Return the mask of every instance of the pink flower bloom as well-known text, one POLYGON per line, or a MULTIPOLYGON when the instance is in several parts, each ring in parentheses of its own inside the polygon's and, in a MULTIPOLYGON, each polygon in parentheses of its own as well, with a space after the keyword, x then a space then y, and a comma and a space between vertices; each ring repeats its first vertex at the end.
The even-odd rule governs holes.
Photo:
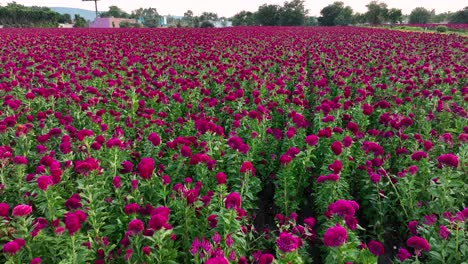
POLYGON ((242 173, 246 173, 250 171, 253 175, 254 174, 254 170, 255 170, 252 163, 249 161, 244 161, 241 166, 240 171, 242 173))
POLYGON ((17 156, 13 158, 13 162, 16 164, 21 165, 26 165, 28 162, 27 158, 23 156, 17 156))
POLYGON ((211 258, 206 261, 205 264, 229 264, 228 260, 224 257, 213 257, 215 258, 211 258))
POLYGON ((332 247, 338 247, 342 245, 347 242, 348 237, 347 236, 347 230, 338 224, 336 226, 328 228, 323 237, 323 241, 325 246, 332 247))
POLYGON ((410 258, 411 258, 411 254, 405 249, 404 248, 400 248, 397 254, 397 258, 401 261, 403 262, 404 261, 410 258))
POLYGON ((11 241, 4 244, 3 249, 2 248, 3 253, 8 254, 12 256, 16 254, 21 248, 22 246, 19 244, 18 244, 16 240, 12 241, 11 241))
POLYGON ((273 263, 274 259, 275 259, 274 256, 268 253, 265 253, 261 255, 258 261, 258 264, 269 264, 273 263))
POLYGON ((450 234, 451 234, 449 230, 448 231, 447 227, 442 225, 442 226, 439 227, 439 231, 438 233, 440 237, 441 238, 445 240, 447 240, 450 234))
POLYGON ((286 253, 288 252, 292 252, 299 248, 300 241, 300 238, 298 238, 285 231, 283 231, 276 240, 276 246, 277 244, 279 250, 286 253))
POLYGON ((331 146, 331 150, 332 150, 334 154, 338 156, 339 155, 342 153, 342 143, 338 141, 334 141, 336 142, 333 142, 331 146))
POLYGON ((139 164, 138 165, 138 170, 140 177, 144 178, 142 179, 147 179, 151 178, 152 174, 154 170, 155 166, 154 160, 151 158, 142 158, 139 164))
POLYGON ((430 246, 426 239, 416 236, 412 236, 406 241, 406 245, 409 247, 410 247, 414 248, 415 252, 415 255, 419 256, 422 250, 423 251, 428 251, 430 250, 430 246))
POLYGON ((335 160, 333 163, 328 166, 328 169, 334 173, 335 174, 339 174, 341 171, 343 167, 342 162, 339 160, 335 160))
POLYGON ((305 140, 306 144, 308 144, 310 146, 314 146, 318 143, 319 139, 316 135, 310 135, 306 136, 305 140))
POLYGON ((38 257, 37 258, 33 258, 30 262, 30 264, 40 264, 42 261, 42 259, 38 257))
POLYGON ((240 195, 236 192, 232 192, 226 196, 225 203, 225 208, 227 209, 231 209, 240 208, 241 204, 241 199, 240 195))
POLYGON ((12 212, 12 215, 16 217, 20 217, 29 215, 32 211, 32 207, 28 205, 22 204, 15 206, 12 212))
POLYGON ((226 182, 226 174, 224 172, 220 172, 215 175, 217 182, 218 185, 225 184, 226 182))
POLYGON ((368 246, 369 251, 374 255, 376 256, 380 256, 384 254, 384 249, 383 245, 379 242, 375 241, 370 241, 367 246, 368 246))
POLYGON ((154 132, 153 132, 149 134, 148 139, 152 144, 154 146, 159 146, 161 142, 161 140, 158 134, 154 132))
POLYGON ((127 230, 131 235, 137 235, 141 233, 144 229, 144 225, 142 221, 138 219, 134 219, 129 222, 127 230))
POLYGON ((41 176, 37 179, 37 185, 41 190, 46 191, 50 185, 53 185, 53 181, 51 176, 43 176, 45 175, 41 176))
POLYGON ((453 154, 449 153, 447 154, 443 154, 438 157, 437 160, 439 164, 439 167, 441 167, 444 165, 455 168, 457 168, 459 164, 459 161, 457 156, 453 154))
POLYGON ((0 217, 8 217, 9 211, 9 205, 6 203, 2 203, 4 202, 0 203, 0 217))
POLYGON ((423 158, 427 158, 427 153, 423 151, 416 151, 411 155, 411 159, 417 161, 421 160, 423 158))

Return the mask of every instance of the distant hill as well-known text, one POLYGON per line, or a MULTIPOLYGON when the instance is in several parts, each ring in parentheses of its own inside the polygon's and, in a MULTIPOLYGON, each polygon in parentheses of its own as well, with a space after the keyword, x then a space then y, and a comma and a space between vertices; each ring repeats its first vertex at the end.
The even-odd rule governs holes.
POLYGON ((83 9, 76 8, 58 7, 48 7, 52 10, 60 14, 70 14, 72 18, 73 18, 75 14, 77 14, 89 21, 94 21, 96 15, 95 11, 83 9))

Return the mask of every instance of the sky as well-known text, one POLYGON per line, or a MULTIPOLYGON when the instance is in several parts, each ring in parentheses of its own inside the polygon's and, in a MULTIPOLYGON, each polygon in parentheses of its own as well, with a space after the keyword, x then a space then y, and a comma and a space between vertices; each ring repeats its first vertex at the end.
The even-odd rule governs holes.
MULTIPOLYGON (((126 11, 130 12, 141 7, 155 7, 160 15, 182 15, 189 9, 193 11, 196 16, 205 11, 217 13, 220 16, 230 17, 243 10, 252 11, 256 11, 260 5, 265 3, 282 5, 285 0, 164 0, 160 1, 152 0, 133 0, 129 1, 115 0, 99 0, 98 5, 98 11, 106 11, 110 5, 116 5, 126 11)), ((416 7, 424 7, 430 10, 435 9, 436 13, 440 13, 450 11, 455 12, 461 9, 468 4, 463 0, 386 0, 388 7, 402 9, 404 14, 408 14, 416 7)), ((70 7, 94 10, 94 2, 84 2, 81 0, 16 0, 17 3, 28 6, 32 5, 54 7, 70 7)), ((336 0, 305 0, 306 8, 310 10, 310 15, 319 16, 321 9, 326 6, 334 2, 336 0)), ((339 0, 353 8, 354 11, 363 13, 367 10, 365 6, 371 0, 339 0)), ((0 0, 1 6, 14 0, 0 0)))

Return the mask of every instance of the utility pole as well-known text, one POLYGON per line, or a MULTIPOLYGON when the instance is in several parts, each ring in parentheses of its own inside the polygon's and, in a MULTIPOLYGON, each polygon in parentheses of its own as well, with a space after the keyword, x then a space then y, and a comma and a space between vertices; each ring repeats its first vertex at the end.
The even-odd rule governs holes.
POLYGON ((94 1, 95 3, 96 18, 98 18, 98 12, 97 1, 100 1, 98 0, 81 0, 84 1, 94 1))

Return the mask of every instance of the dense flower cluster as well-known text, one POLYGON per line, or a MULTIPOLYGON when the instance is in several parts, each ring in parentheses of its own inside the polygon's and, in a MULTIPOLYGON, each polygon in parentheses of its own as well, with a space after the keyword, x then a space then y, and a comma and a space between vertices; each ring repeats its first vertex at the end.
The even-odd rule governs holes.
POLYGON ((332 28, 310 27, 278 28, 244 27, 218 30, 178 29, 61 30, 47 29, 5 29, 0 31, 0 229, 1 262, 36 263, 153 263, 306 263, 311 259, 326 263, 377 263, 383 255, 402 261, 418 258, 429 263, 459 263, 468 258, 463 249, 468 211, 463 196, 467 182, 468 92, 466 85, 466 38, 459 36, 401 32, 370 28, 336 27, 332 28), (391 241, 385 239, 389 233, 399 236, 391 241), (388 250, 395 246, 399 252, 388 250))

